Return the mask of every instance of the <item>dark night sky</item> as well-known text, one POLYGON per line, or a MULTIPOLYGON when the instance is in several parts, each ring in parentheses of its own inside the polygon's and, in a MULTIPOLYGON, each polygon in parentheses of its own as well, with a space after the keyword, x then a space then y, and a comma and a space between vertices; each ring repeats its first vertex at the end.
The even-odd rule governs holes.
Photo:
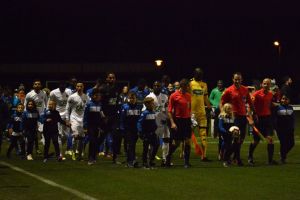
POLYGON ((224 73, 229 70, 251 71, 251 76, 262 76, 270 72, 272 67, 278 64, 277 52, 272 43, 276 38, 282 42, 281 66, 289 73, 296 72, 297 65, 299 65, 300 45, 300 18, 298 14, 297 6, 285 1, 275 1, 264 3, 245 2, 213 1, 202 3, 174 3, 174 1, 150 1, 146 3, 130 1, 125 1, 109 3, 102 1, 15 1, 1 2, 0 63, 55 62, 149 62, 159 57, 165 60, 169 71, 174 67, 182 69, 176 72, 182 72, 184 67, 202 66, 206 72, 211 73, 217 66, 224 73))

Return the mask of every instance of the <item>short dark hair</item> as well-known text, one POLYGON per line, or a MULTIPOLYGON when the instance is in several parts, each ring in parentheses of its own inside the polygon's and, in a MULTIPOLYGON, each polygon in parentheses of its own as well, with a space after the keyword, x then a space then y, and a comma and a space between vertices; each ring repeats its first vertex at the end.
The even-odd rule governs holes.
POLYGON ((128 94, 128 98, 132 97, 136 97, 136 93, 132 92, 129 92, 128 94))
POLYGON ((116 76, 114 72, 110 71, 106 72, 105 76, 106 74, 105 78, 106 78, 111 74, 115 76, 116 76))
POLYGON ((233 78, 235 74, 236 75, 242 76, 241 72, 234 72, 232 76, 233 78))
POLYGON ((23 106, 24 108, 24 104, 23 103, 19 103, 18 102, 17 107, 19 106, 23 106))
POLYGON ((180 80, 180 87, 188 86, 189 84, 189 83, 188 79, 184 78, 180 80))
POLYGON ((201 80, 203 77, 203 70, 202 69, 198 67, 199 68, 195 68, 194 71, 194 76, 198 75, 201 80))
POLYGON ((32 81, 34 82, 32 83, 39 82, 41 83, 41 79, 40 79, 37 78, 32 81))
POLYGON ((283 83, 285 83, 292 77, 288 76, 284 76, 282 80, 283 80, 283 83))
POLYGON ((60 80, 59 82, 59 86, 66 86, 67 84, 65 80, 60 80))

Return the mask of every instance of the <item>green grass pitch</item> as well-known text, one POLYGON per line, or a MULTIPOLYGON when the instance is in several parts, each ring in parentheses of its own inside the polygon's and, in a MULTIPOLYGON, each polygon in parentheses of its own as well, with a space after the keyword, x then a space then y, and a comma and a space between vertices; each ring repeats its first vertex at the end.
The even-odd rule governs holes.
MULTIPOLYGON (((98 199, 240 199, 244 200, 249 199, 300 199, 300 150, 299 146, 300 140, 300 128, 297 123, 296 134, 296 145, 289 155, 286 165, 270 166, 266 165, 267 155, 266 148, 266 144, 261 143, 257 148, 254 155, 256 163, 255 167, 246 166, 242 167, 233 166, 229 168, 224 168, 221 162, 217 161, 217 156, 216 152, 217 146, 217 140, 210 138, 209 141, 208 157, 214 162, 206 163, 201 162, 199 158, 192 153, 191 160, 192 168, 188 169, 183 169, 183 160, 180 159, 178 150, 174 155, 174 161, 175 167, 168 169, 159 168, 154 170, 134 169, 125 168, 124 165, 112 165, 111 160, 99 158, 95 166, 88 166, 86 162, 72 161, 69 157, 66 161, 59 163, 53 159, 44 164, 41 157, 34 156, 35 160, 31 161, 22 160, 14 155, 10 160, 4 157, 7 143, 4 144, 0 158, 0 160, 11 164, 60 184, 87 194, 98 199)), ((0 164, 0 200, 37 199, 81 199, 63 190, 45 184, 29 176, 20 173, 0 164)), ((242 149, 242 158, 245 164, 249 145, 250 137, 248 137, 242 149)), ((276 139, 275 148, 275 160, 279 160, 279 145, 276 139)), ((138 155, 140 159, 141 156, 141 143, 139 142, 138 155)), ((121 155, 120 160, 126 160, 121 155)), ((155 163, 160 164, 160 160, 155 163)))

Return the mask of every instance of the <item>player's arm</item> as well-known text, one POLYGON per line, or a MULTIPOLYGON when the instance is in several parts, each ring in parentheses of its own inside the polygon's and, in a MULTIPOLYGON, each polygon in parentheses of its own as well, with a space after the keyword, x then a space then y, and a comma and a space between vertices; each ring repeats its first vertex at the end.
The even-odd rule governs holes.
POLYGON ((212 105, 212 102, 214 102, 215 94, 215 90, 212 90, 209 96, 209 100, 212 105))
POLYGON ((218 122, 219 131, 222 133, 227 133, 226 129, 224 127, 224 119, 223 118, 219 118, 219 124, 218 122))
POLYGON ((84 129, 87 129, 88 123, 88 116, 90 108, 90 104, 88 103, 85 108, 83 118, 83 125, 84 129))
POLYGON ((173 116, 173 111, 174 107, 173 103, 174 104, 173 100, 173 96, 171 95, 169 100, 168 109, 168 116, 171 124, 171 128, 176 130, 177 128, 177 126, 174 121, 173 116))
POLYGON ((221 97, 220 104, 219 103, 220 110, 221 110, 224 104, 228 102, 230 102, 230 92, 226 89, 222 95, 221 97))
POLYGON ((70 95, 67 101, 66 110, 66 119, 69 123, 70 119, 70 115, 72 110, 72 106, 73 100, 71 96, 70 95))

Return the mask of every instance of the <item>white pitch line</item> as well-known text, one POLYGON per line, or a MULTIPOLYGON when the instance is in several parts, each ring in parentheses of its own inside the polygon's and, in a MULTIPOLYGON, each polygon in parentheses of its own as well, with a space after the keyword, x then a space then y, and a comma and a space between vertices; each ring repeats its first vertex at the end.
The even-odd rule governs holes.
POLYGON ((90 196, 84 193, 78 191, 74 189, 61 185, 50 180, 42 177, 40 176, 27 171, 15 166, 5 162, 1 161, 0 160, 0 164, 8 167, 11 168, 11 169, 24 174, 32 177, 42 182, 51 186, 59 188, 72 194, 82 199, 87 200, 97 200, 99 199, 90 196))
MULTIPOLYGON (((220 142, 216 141, 209 141, 206 143, 211 144, 217 144, 220 142)), ((244 141, 243 144, 249 144, 252 142, 250 141, 244 141)), ((274 144, 278 144, 281 143, 277 140, 273 141, 274 144)), ((300 143, 300 141, 295 140, 295 143, 300 143)), ((263 143, 262 140, 261 143, 263 143)))

